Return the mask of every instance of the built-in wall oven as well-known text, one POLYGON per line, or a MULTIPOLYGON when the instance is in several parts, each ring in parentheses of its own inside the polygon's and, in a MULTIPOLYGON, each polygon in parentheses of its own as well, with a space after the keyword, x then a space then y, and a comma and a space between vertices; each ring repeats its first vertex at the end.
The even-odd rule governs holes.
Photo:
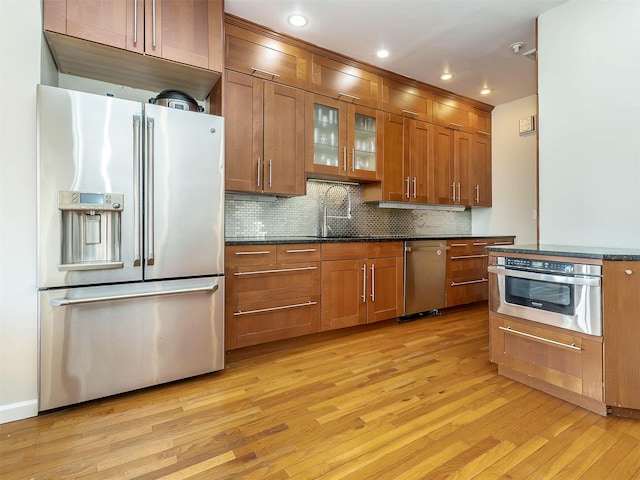
POLYGON ((602 336, 601 266, 543 259, 494 256, 488 268, 489 274, 495 276, 495 281, 490 281, 490 308, 495 312, 597 336, 602 336))

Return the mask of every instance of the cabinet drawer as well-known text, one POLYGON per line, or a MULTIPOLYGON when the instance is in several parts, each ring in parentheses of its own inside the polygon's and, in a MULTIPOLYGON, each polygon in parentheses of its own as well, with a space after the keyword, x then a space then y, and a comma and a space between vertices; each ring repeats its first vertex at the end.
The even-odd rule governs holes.
POLYGON ((366 257, 366 243, 362 242, 353 242, 344 243, 339 242, 335 243, 323 243, 321 250, 322 261, 331 260, 363 259, 366 257))
POLYGON ((289 244, 277 245, 276 249, 277 251, 277 260, 279 264, 294 263, 314 261, 320 261, 321 244, 317 243, 315 244, 289 244))
POLYGON ((455 278, 475 276, 487 278, 487 270, 488 254, 484 253, 463 253, 459 255, 453 255, 449 254, 447 260, 447 269, 446 276, 449 278, 455 278))
POLYGON ((476 277, 448 278, 446 281, 446 306, 451 307, 486 300, 488 297, 488 277, 476 277))
POLYGON ((251 246, 229 246, 225 247, 225 266, 230 267, 236 266, 259 265, 268 265, 276 263, 276 245, 253 245, 251 246))
POLYGON ((374 74, 346 64, 320 56, 313 55, 312 92, 317 93, 348 102, 379 109, 381 102, 381 77, 374 74))
POLYGON ((404 253, 404 246, 403 242, 371 242, 366 244, 366 257, 369 258, 396 257, 403 257, 404 253))
POLYGON ((305 297, 290 298, 287 302, 279 301, 270 301, 252 304, 250 308, 227 308, 226 317, 226 349, 230 350, 277 340, 305 335, 318 332, 320 328, 320 319, 319 296, 305 297))
POLYGON ((567 391, 599 401, 603 401, 602 370, 602 337, 587 338, 556 328, 547 328, 546 326, 513 318, 491 314, 490 325, 490 351, 491 361, 512 370, 567 391))
POLYGON ((280 300, 303 296, 320 295, 320 265, 318 261, 314 263, 290 264, 280 264, 265 266, 245 266, 226 269, 227 281, 227 305, 247 305, 270 300, 280 300))
POLYGON ((232 70, 307 90, 311 87, 311 54, 301 49, 227 23, 225 27, 225 67, 232 70))

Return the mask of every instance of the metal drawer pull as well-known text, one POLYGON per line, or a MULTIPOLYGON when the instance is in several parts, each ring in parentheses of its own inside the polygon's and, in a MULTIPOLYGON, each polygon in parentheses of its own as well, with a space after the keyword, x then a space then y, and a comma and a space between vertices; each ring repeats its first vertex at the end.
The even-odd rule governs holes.
POLYGON ((235 252, 235 255, 254 255, 269 254, 272 252, 268 251, 256 251, 254 252, 235 252))
POLYGON ((286 250, 286 253, 299 253, 314 252, 317 250, 313 248, 311 249, 302 249, 286 250))
POLYGON ((568 348, 579 351, 583 350, 574 344, 568 344, 548 339, 534 335, 512 329, 510 326, 505 328, 506 327, 498 326, 499 329, 507 332, 519 335, 537 340, 548 343, 568 348))
POLYGON ((260 73, 273 77, 277 78, 281 76, 280 75, 276 73, 253 67, 251 67, 251 69, 253 73, 257 72, 260 73))
POLYGON ((256 275, 260 274, 277 273, 300 271, 314 270, 318 268, 315 266, 311 266, 309 267, 304 267, 284 269, 265 270, 261 271, 239 272, 234 273, 235 276, 256 275))
POLYGON ((403 108, 402 113, 406 113, 414 116, 419 116, 419 113, 404 109, 403 108))
POLYGON ((455 243, 451 244, 451 247, 465 247, 468 245, 465 243, 455 243))
POLYGON ((54 298, 49 301, 50 306, 55 307, 84 304, 88 304, 107 301, 113 301, 133 299, 148 297, 204 292, 216 292, 220 286, 217 284, 201 287, 189 288, 172 290, 148 292, 133 294, 118 295, 80 299, 54 298))
POLYGON ((242 311, 236 312, 232 315, 237 316, 248 315, 252 314, 268 312, 303 307, 315 305, 318 303, 310 300, 309 302, 300 304, 295 304, 277 307, 267 308, 263 309, 259 309, 247 311, 242 311))
POLYGON ((510 241, 498 241, 493 243, 495 244, 493 245, 510 245, 514 244, 510 241))
POLYGON ((452 261, 453 260, 462 259, 479 258, 483 258, 488 257, 488 254, 477 254, 473 255, 453 256, 450 257, 452 261))
POLYGON ((360 97, 359 97, 342 92, 338 92, 338 97, 342 97, 341 96, 353 99, 354 100, 360 100, 360 97))
POLYGON ((473 245, 476 246, 488 245, 488 242, 474 242, 473 245))
POLYGON ((454 287, 455 286, 460 286, 472 284, 483 283, 488 282, 488 279, 482 278, 482 279, 470 281, 460 282, 451 282, 450 286, 454 287))

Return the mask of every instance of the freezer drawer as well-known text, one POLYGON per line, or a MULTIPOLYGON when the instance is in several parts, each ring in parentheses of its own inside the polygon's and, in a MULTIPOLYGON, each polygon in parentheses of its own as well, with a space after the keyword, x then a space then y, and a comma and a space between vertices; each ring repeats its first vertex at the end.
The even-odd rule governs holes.
POLYGON ((39 409, 41 411, 210 372, 224 368, 224 276, 204 278, 44 291, 39 294, 40 338, 40 376, 39 409))

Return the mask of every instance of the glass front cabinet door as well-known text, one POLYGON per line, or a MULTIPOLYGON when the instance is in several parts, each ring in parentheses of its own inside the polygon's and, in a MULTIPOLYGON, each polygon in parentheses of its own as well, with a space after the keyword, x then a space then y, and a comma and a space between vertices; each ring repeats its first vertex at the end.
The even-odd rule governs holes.
POLYGON ((345 177, 355 180, 370 181, 377 180, 380 169, 382 145, 382 113, 374 109, 322 96, 309 94, 311 98, 307 112, 307 125, 313 125, 306 131, 313 137, 308 139, 306 156, 307 172, 328 178, 345 177))

